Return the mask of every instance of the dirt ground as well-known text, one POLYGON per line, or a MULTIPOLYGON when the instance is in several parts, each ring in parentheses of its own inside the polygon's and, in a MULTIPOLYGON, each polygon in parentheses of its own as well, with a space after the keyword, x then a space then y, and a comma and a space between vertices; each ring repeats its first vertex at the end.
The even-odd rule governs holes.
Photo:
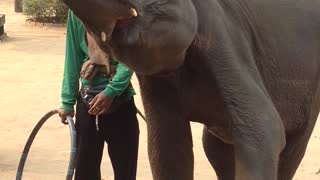
MULTIPOLYGON (((0 43, 0 107, 1 111, 0 116, 0 180, 11 180, 15 178, 16 171, 21 153, 27 138, 34 126, 42 115, 51 109, 59 107, 60 103, 60 91, 63 68, 65 43, 65 27, 45 26, 41 24, 27 23, 24 16, 13 12, 13 0, 0 0, 0 14, 5 12, 7 21, 4 28, 9 36, 0 43)), ((42 128, 33 145, 26 164, 23 179, 28 180, 51 180, 64 179, 66 172, 68 160, 70 139, 67 126, 61 125, 56 115, 42 128)), ((294 179, 297 180, 320 180, 320 174, 316 174, 320 167, 320 120, 311 138, 309 144, 306 154, 300 166, 294 179)), ((215 175, 205 156, 202 148, 201 139, 202 125, 194 123, 192 123, 192 127, 194 143, 195 169, 194 175, 196 180, 209 180, 216 179, 215 175)), ((152 180, 147 154, 146 127, 144 120, 140 119, 140 140, 138 168, 137 180, 152 180)), ((102 167, 103 179, 113 179, 111 166, 107 156, 104 156, 102 167)), ((135 97, 138 109, 142 109, 141 101, 137 81, 133 77, 133 83, 139 94, 135 97)))

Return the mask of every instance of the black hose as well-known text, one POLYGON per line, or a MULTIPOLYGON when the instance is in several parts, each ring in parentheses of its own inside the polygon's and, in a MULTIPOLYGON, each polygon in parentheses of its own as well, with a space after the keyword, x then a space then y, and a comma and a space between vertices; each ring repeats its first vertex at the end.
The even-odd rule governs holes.
MULTIPOLYGON (((21 180, 25 163, 31 146, 38 132, 45 122, 53 115, 58 113, 58 110, 52 110, 45 114, 36 125, 30 135, 27 141, 22 154, 20 160, 16 176, 16 180, 21 180)), ((72 179, 74 172, 75 161, 76 149, 76 133, 73 119, 69 116, 68 115, 67 120, 69 126, 71 139, 71 147, 69 163, 66 179, 67 180, 72 180, 72 179)))
POLYGON ((72 180, 72 179, 74 172, 75 165, 76 159, 76 153, 77 149, 76 144, 76 132, 73 119, 71 119, 73 118, 69 116, 68 115, 67 120, 69 127, 71 139, 71 145, 70 156, 68 168, 66 179, 67 180, 72 180))

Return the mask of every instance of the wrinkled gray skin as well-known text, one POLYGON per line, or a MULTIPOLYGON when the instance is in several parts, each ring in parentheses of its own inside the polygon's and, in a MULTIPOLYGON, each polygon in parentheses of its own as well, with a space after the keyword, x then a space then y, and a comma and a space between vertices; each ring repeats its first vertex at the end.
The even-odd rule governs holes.
POLYGON ((82 20, 101 48, 125 64, 137 73, 147 118, 149 157, 154 180, 193 180, 193 163, 192 140, 190 121, 204 123, 203 143, 206 154, 217 175, 220 180, 288 180, 292 178, 304 155, 307 144, 315 124, 319 110, 320 36, 320 2, 311 0, 302 1, 294 0, 138 0, 64 0, 82 20), (117 28, 116 22, 130 17, 127 13, 130 7, 136 8, 139 17, 130 18, 131 24, 124 28, 117 28), (103 30, 109 36, 104 43, 99 36, 103 30))
POLYGON ((103 51, 102 50, 92 36, 88 33, 87 32, 85 36, 88 49, 90 60, 91 61, 87 61, 82 65, 81 72, 81 77, 87 80, 92 80, 95 76, 100 75, 111 75, 111 70, 108 55, 103 51))

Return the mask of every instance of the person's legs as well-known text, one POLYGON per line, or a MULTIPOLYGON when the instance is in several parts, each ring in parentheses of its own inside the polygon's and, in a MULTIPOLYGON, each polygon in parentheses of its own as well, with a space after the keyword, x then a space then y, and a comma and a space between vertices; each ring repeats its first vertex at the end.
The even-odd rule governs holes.
POLYGON ((136 115, 136 109, 133 100, 122 105, 117 111, 107 115, 102 116, 100 123, 100 128, 103 133, 108 144, 108 150, 114 171, 115 175, 115 180, 136 180, 137 161, 139 140, 139 128, 138 121, 136 115))
POLYGON ((78 100, 76 111, 76 123, 75 123, 77 134, 77 155, 75 176, 75 180, 101 180, 100 166, 103 152, 104 140, 96 128, 95 121, 95 117, 88 114, 88 109, 81 99, 78 100))

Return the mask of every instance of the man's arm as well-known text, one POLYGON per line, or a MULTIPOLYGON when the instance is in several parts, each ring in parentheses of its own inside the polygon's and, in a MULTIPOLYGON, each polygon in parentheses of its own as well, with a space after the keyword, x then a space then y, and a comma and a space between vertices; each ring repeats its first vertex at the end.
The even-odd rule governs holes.
POLYGON ((112 80, 107 86, 105 90, 103 92, 105 95, 111 98, 114 98, 115 96, 119 96, 125 91, 129 84, 133 73, 128 67, 120 63, 118 63, 117 67, 116 72, 112 80))
POLYGON ((129 68, 124 65, 120 63, 118 63, 116 73, 113 78, 111 82, 109 83, 104 91, 100 93, 91 101, 90 105, 91 107, 88 112, 93 115, 101 114, 109 109, 112 103, 114 97, 119 96, 125 91, 129 84, 133 73, 129 68))
MULTIPOLYGON (((66 47, 65 62, 63 79, 61 96, 62 100, 62 104, 61 109, 66 111, 73 112, 79 88, 79 81, 81 65, 81 62, 84 58, 84 53, 81 51, 80 46, 79 38, 81 34, 81 25, 79 21, 76 16, 75 17, 71 11, 69 11, 68 16, 67 28, 66 43, 66 47)), ((84 34, 84 29, 83 32, 84 34)))

